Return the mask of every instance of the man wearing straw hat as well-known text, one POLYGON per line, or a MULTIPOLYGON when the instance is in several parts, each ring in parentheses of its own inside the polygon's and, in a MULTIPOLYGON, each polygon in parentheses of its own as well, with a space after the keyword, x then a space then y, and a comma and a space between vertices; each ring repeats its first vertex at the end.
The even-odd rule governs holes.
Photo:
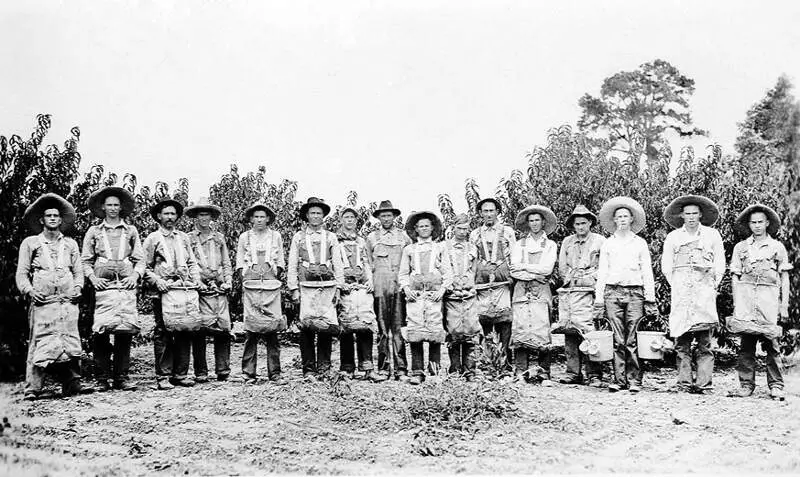
POLYGON ((737 218, 737 231, 744 237, 748 232, 750 236, 735 245, 730 266, 734 299, 734 314, 728 324, 731 331, 742 333, 737 368, 740 386, 736 396, 745 397, 752 395, 755 388, 755 375, 756 365, 755 350, 757 342, 761 341, 763 350, 767 353, 766 364, 767 382, 771 398, 782 402, 785 398, 782 366, 779 354, 778 340, 783 332, 778 323, 786 323, 788 319, 790 288, 789 271, 794 268, 789 261, 787 251, 782 243, 774 239, 780 227, 780 218, 772 208, 762 204, 755 204, 746 208, 737 218))
POLYGON ((588 382, 590 386, 599 387, 601 383, 602 369, 601 363, 587 360, 578 348, 583 341, 583 335, 594 330, 592 309, 593 305, 600 251, 602 245, 605 239, 602 235, 591 232, 591 228, 597 224, 597 216, 583 205, 577 205, 565 224, 568 230, 572 229, 574 233, 563 240, 559 255, 558 269, 563 281, 563 287, 558 291, 561 295, 559 301, 559 322, 568 324, 571 329, 565 331, 566 375, 558 381, 563 384, 580 384, 584 382, 581 366, 582 362, 586 363, 588 382))
POLYGON ((602 207, 598 215, 601 226, 612 235, 602 244, 598 266, 598 276, 595 291, 595 313, 601 316, 605 312, 612 329, 614 338, 614 356, 613 360, 614 380, 608 388, 611 393, 627 388, 633 393, 641 391, 642 375, 638 359, 636 329, 645 312, 650 315, 657 314, 651 256, 646 241, 636 234, 644 228, 646 217, 643 207, 632 198, 619 196, 608 200, 602 207))
MULTIPOLYGON (((236 268, 241 274, 243 282, 247 280, 280 280, 286 267, 282 235, 273 228, 276 213, 264 203, 256 203, 246 209, 243 220, 251 226, 250 230, 243 232, 238 239, 236 261, 236 268)), ((242 360, 242 370, 246 383, 253 384, 257 383, 257 374, 258 342, 263 339, 267 350, 267 367, 269 381, 278 384, 287 384, 286 379, 282 377, 280 362, 280 347, 277 331, 262 333, 249 328, 248 320, 245 316, 246 337, 242 360)), ((244 288, 243 295, 248 292, 244 288)))
POLYGON ((405 345, 401 332, 405 313, 405 305, 398 282, 398 274, 403 248, 410 244, 411 240, 405 231, 395 225, 396 218, 402 213, 388 200, 383 200, 372 215, 380 221, 380 227, 366 237, 366 248, 372 267, 376 313, 378 324, 378 352, 377 365, 379 372, 388 374, 391 363, 396 379, 408 381, 405 345))
POLYGON ((24 400, 34 400, 41 396, 45 372, 55 373, 61 382, 63 396, 92 392, 94 388, 82 386, 80 379, 80 366, 81 344, 78 327, 78 303, 84 279, 78 246, 74 240, 63 235, 62 231, 74 223, 76 215, 73 206, 59 195, 48 193, 41 196, 26 209, 23 220, 36 235, 27 237, 21 244, 16 272, 16 284, 21 294, 30 299, 29 319, 30 331, 26 369, 26 378, 24 400))
POLYGON ((550 310, 552 299, 549 281, 557 259, 557 244, 547 237, 557 228, 557 218, 550 208, 541 205, 531 205, 519 212, 515 221, 515 227, 524 234, 515 244, 511 251, 510 270, 511 276, 516 279, 512 300, 513 312, 513 322, 511 336, 511 345, 515 350, 515 374, 518 379, 530 382, 538 382, 545 386, 551 386, 550 373, 551 364, 550 359, 551 337, 550 332, 550 310), (533 359, 538 354, 538 366, 533 369, 533 359))
MULTIPOLYGON (((511 334, 512 321, 509 264, 509 260, 511 249, 516 239, 514 230, 498 220, 498 216, 502 211, 502 204, 495 198, 486 198, 479 201, 476 205, 476 211, 480 214, 482 225, 470 233, 470 240, 477 248, 478 256, 476 262, 476 285, 490 287, 494 284, 507 283, 491 295, 499 299, 495 309, 501 311, 487 315, 485 310, 480 306, 478 311, 484 335, 488 336, 493 330, 497 335, 501 349, 506 356, 505 368, 510 371, 512 355, 509 345, 511 334)), ((489 340, 485 342, 488 353, 489 340)))
POLYGON ((365 379, 375 382, 385 381, 388 377, 375 371, 373 361, 373 337, 377 330, 372 293, 374 288, 371 268, 369 262, 365 240, 357 235, 358 214, 353 207, 345 207, 340 214, 342 226, 337 234, 344 267, 343 271, 345 283, 342 289, 342 299, 340 303, 340 316, 359 315, 351 317, 360 324, 357 332, 343 328, 340 337, 340 369, 347 377, 353 377, 355 370, 355 356, 358 355, 358 369, 365 373, 365 379), (360 311, 357 300, 362 297, 366 298, 372 302, 366 311, 360 311))
POLYGON ((722 280, 725 270, 724 248, 721 236, 717 230, 712 228, 720 215, 715 203, 706 197, 695 195, 684 195, 673 200, 664 211, 664 220, 675 229, 668 234, 665 240, 661 260, 661 269, 672 290, 669 323, 670 334, 676 341, 678 376, 678 386, 680 390, 702 393, 711 390, 714 356, 711 349, 712 333, 718 322, 716 303, 717 288, 722 280), (693 340, 696 344, 694 357, 691 350, 693 340), (696 369, 696 378, 692 377, 693 364, 696 369))
MULTIPOLYGON (((344 285, 343 264, 336 235, 325 229, 323 221, 330 211, 330 206, 321 199, 311 196, 300 208, 300 218, 307 223, 304 228, 294 234, 290 247, 287 277, 287 285, 295 302, 300 303, 302 282, 324 282, 335 281, 337 287, 331 307, 338 301, 339 288, 344 285)), ((301 319, 300 346, 303 374, 308 380, 316 380, 325 376, 331 368, 331 355, 333 323, 329 331, 317 331, 303 327, 303 310, 301 305, 301 319)), ((338 321, 335 326, 338 332, 338 321)))
MULTIPOLYGON (((185 215, 195 221, 195 229, 189 233, 192 249, 198 263, 202 283, 206 286, 207 291, 199 295, 200 314, 207 314, 215 320, 211 327, 214 338, 214 347, 215 369, 217 380, 222 381, 227 380, 230 374, 230 320, 227 296, 232 287, 232 268, 228 248, 223 234, 211 228, 211 222, 217 220, 221 214, 221 209, 217 206, 209 203, 206 197, 201 197, 198 203, 186 208, 185 215)), ((193 361, 196 383, 208 382, 208 368, 206 356, 206 331, 200 331, 194 334, 192 344, 193 361)))
POLYGON ((442 301, 445 291, 452 286, 453 276, 449 256, 442 244, 433 241, 442 236, 442 222, 435 213, 426 211, 410 213, 405 225, 406 232, 415 241, 403 249, 398 280, 407 299, 407 324, 405 329, 410 347, 412 359, 410 384, 415 385, 421 384, 425 380, 423 343, 428 341, 428 372, 435 376, 438 372, 440 364, 441 344, 445 341, 446 333, 443 326, 442 301))
POLYGON ((124 390, 135 390, 136 386, 129 379, 131 340, 139 331, 136 303, 136 290, 139 279, 143 277, 145 268, 143 248, 137 227, 124 223, 123 219, 134 212, 135 202, 132 193, 120 187, 105 187, 90 195, 87 206, 95 217, 102 219, 102 223, 90 227, 84 237, 81 257, 84 272, 95 290, 94 345, 94 357, 97 368, 95 389, 101 393, 111 389, 108 380, 113 377, 113 388, 124 390), (118 295, 112 294, 106 296, 105 291, 110 285, 129 291, 126 303, 131 309, 123 311, 129 316, 113 329, 108 329, 109 323, 105 323, 101 315, 108 310, 110 315, 123 316, 118 295), (113 347, 109 339, 112 333, 114 337, 113 347), (111 363, 113 353, 113 372, 111 363))
POLYGON ((189 387, 194 385, 194 380, 188 379, 188 374, 192 336, 190 332, 181 331, 171 332, 166 328, 162 306, 162 295, 170 291, 171 284, 177 282, 194 285, 201 291, 207 289, 201 280, 199 270, 191 245, 191 241, 187 234, 176 229, 177 221, 181 218, 184 209, 181 203, 172 199, 163 199, 150 208, 151 217, 160 225, 158 229, 148 235, 143 244, 145 255, 145 275, 151 286, 155 288, 157 294, 153 301, 153 308, 155 324, 153 332, 156 377, 158 389, 171 389, 174 385, 189 387))

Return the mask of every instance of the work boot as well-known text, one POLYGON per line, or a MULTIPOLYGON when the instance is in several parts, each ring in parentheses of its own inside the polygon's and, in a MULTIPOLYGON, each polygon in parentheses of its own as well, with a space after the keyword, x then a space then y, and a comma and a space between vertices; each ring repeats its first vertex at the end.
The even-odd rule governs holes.
POLYGON ((118 390, 127 391, 135 391, 138 387, 128 379, 123 379, 114 382, 114 388, 118 390))
POLYGON ((174 388, 174 386, 170 383, 168 378, 159 378, 157 381, 157 389, 162 390, 169 390, 174 388))
POLYGON ((617 392, 621 390, 622 388, 619 384, 615 383, 610 383, 608 386, 609 393, 610 392, 617 392))
POLYGON ((281 374, 272 375, 269 379, 272 384, 277 385, 286 385, 289 383, 288 379, 281 375, 281 374))
POLYGON ((600 378, 594 377, 590 377, 588 381, 588 386, 598 388, 602 387, 602 381, 600 378))
POLYGON ((106 380, 98 380, 95 385, 94 387, 96 392, 100 393, 101 392, 107 392, 111 390, 111 386, 110 386, 108 381, 106 380))
POLYGON ((396 380, 397 380, 403 383, 409 382, 410 379, 408 375, 404 372, 401 372, 396 375, 396 380))
POLYGON ((754 388, 746 387, 740 387, 738 390, 730 392, 728 395, 730 397, 741 397, 741 398, 753 396, 752 395, 754 391, 754 388))
POLYGON ((255 376, 245 376, 244 379, 244 384, 250 385, 254 385, 257 384, 257 377, 255 376))
POLYGON ((93 387, 84 386, 79 380, 72 380, 69 384, 62 386, 62 393, 64 397, 76 395, 81 394, 90 394, 96 391, 93 387))
POLYGON ((227 381, 229 377, 229 374, 217 374, 217 381, 227 381))
POLYGON ((566 376, 561 378, 557 381, 561 384, 565 384, 569 385, 574 384, 583 384, 583 379, 579 376, 566 376))
POLYGON ((420 385, 423 381, 424 376, 420 375, 414 375, 407 379, 407 382, 412 385, 420 385))
POLYGON ((773 400, 782 401, 786 400, 785 399, 785 393, 783 389, 781 388, 771 388, 769 392, 770 396, 773 400))
POLYGON ((303 376, 306 381, 311 383, 319 381, 319 378, 316 373, 310 372, 306 372, 303 376))
POLYGON ((628 389, 630 393, 639 393, 641 390, 641 386, 637 384, 631 384, 628 389))
POLYGON ((374 370, 370 370, 366 372, 365 379, 375 383, 386 381, 388 378, 387 376, 376 372, 374 370))
POLYGON ((206 375, 201 375, 199 376, 195 376, 195 380, 194 378, 195 383, 200 384, 209 382, 209 377, 206 375))
POLYGON ((28 401, 33 401, 39 399, 40 395, 41 395, 41 391, 27 390, 29 391, 25 391, 24 395, 23 400, 28 401))
POLYGON ((171 378, 170 381, 173 385, 183 387, 192 387, 195 385, 195 381, 187 377, 188 378, 177 379, 179 378, 171 378))

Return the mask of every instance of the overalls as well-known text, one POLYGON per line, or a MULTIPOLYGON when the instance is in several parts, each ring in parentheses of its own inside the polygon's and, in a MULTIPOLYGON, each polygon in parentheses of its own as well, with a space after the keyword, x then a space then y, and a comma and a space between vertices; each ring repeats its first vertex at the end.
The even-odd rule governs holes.
MULTIPOLYGON (((348 332, 343 330, 339 337, 340 343, 340 371, 351 373, 355 371, 355 364, 354 345, 358 360, 358 371, 369 371, 373 369, 373 331, 367 330, 356 332, 348 332)), ((367 283, 365 268, 370 266, 366 259, 366 249, 354 238, 339 237, 339 241, 342 254, 342 261, 345 265, 344 274, 346 284, 359 284, 363 285, 367 283)))
POLYGON ((437 375, 440 364, 441 352, 441 344, 445 339, 445 332, 443 326, 442 301, 432 301, 431 296, 442 286, 443 276, 439 269, 441 262, 437 248, 432 243, 429 251, 420 251, 420 244, 414 244, 412 252, 411 272, 409 285, 411 289, 420 293, 415 301, 407 301, 406 305, 407 313, 407 323, 406 330, 412 356, 411 375, 423 375, 424 349, 423 345, 425 341, 429 342, 428 372, 437 375))
MULTIPOLYGON (((331 257, 334 250, 334 244, 327 231, 322 230, 321 241, 312 241, 310 236, 304 231, 298 232, 300 236, 298 250, 298 279, 299 283, 311 281, 331 281, 335 279, 331 257)), ((331 364, 332 334, 316 332, 311 330, 300 329, 300 346, 303 374, 326 373, 330 370, 331 364)))
POLYGON ((378 352, 377 365, 379 370, 388 372, 390 355, 393 359, 395 374, 406 374, 407 368, 405 345, 401 332, 405 316, 405 309, 398 283, 398 274, 403 248, 407 245, 399 229, 392 229, 392 234, 388 234, 382 229, 372 233, 372 237, 377 237, 372 250, 372 258, 375 306, 378 324, 378 352), (390 347, 390 338, 393 343, 390 347))
MULTIPOLYGON (((475 284, 481 284, 507 281, 511 280, 508 264, 506 260, 507 250, 511 245, 506 243, 501 230, 495 229, 494 240, 489 241, 485 236, 481 227, 479 234, 479 240, 477 246, 477 266, 475 284)), ((502 308, 507 308, 508 311, 503 313, 499 316, 481 316, 479 311, 479 317, 484 336, 488 336, 493 331, 497 334, 501 348, 506 353, 506 368, 511 369, 512 351, 509 345, 510 343, 512 325, 511 296, 511 289, 507 287, 493 291, 499 301, 502 308)), ((485 341, 485 346, 489 347, 489 342, 485 341)), ((490 354, 487 347, 486 354, 490 354)))
POLYGON ((481 326, 478 318, 474 295, 475 291, 475 262, 477 251, 471 253, 471 243, 466 241, 456 246, 454 241, 447 241, 447 250, 454 273, 453 290, 472 291, 473 296, 456 299, 449 299, 445 295, 445 318, 448 334, 448 352, 450 360, 449 373, 472 375, 476 367, 475 354, 475 345, 480 339, 482 332, 481 326))

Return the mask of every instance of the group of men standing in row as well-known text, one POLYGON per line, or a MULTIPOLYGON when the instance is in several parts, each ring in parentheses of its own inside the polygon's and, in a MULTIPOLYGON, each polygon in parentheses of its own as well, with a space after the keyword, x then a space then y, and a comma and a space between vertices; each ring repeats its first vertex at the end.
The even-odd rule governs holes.
MULTIPOLYGON (((312 196, 299 210, 305 225, 292 239, 287 262, 280 233, 272 227, 276 215, 266 204, 256 203, 243 214, 251 228, 240 235, 233 265, 223 235, 210 227, 222 210, 204 201, 186 208, 170 198, 154 205, 149 212, 160 227, 141 242, 137 229, 123 221, 136 207, 132 195, 123 188, 106 187, 91 195, 88 208, 102 221, 86 231, 82 249, 62 233, 76 221, 74 207, 56 194, 44 194, 26 210, 24 220, 35 233, 21 244, 16 279, 21 293, 30 297, 30 334, 25 397, 32 400, 40 396, 45 369, 60 373, 64 394, 137 388, 129 378, 131 337, 139 330, 134 290, 142 283, 153 290, 155 367, 159 390, 207 381, 206 336, 213 333, 216 379, 225 381, 230 374, 230 324, 226 295, 232 288, 234 271, 244 280, 284 280, 293 300, 300 303, 305 283, 334 282, 338 313, 372 313, 378 336, 377 364, 372 360, 374 332, 368 328, 340 333, 341 371, 352 377, 357 365, 367 379, 378 382, 391 377, 417 385, 439 368, 442 344, 448 343, 451 373, 474 377, 477 347, 483 341, 487 353, 492 353, 487 336, 495 332, 508 378, 550 385, 552 280, 556 269, 561 278, 558 325, 565 334, 567 370, 560 383, 602 385, 601 363, 588 361, 583 338, 605 318, 614 336, 613 377, 607 389, 640 392, 642 379, 637 352, 636 329, 645 314, 656 314, 654 279, 648 243, 636 234, 646 226, 643 206, 627 196, 608 199, 597 215, 579 204, 564 224, 574 232, 558 247, 549 237, 559 225, 555 214, 546 206, 532 205, 519 212, 514 223, 518 232, 498 220, 502 204, 491 197, 476 204, 482 224, 472 231, 467 214, 456 216, 452 238, 443 241, 442 222, 434 212, 413 212, 402 229, 395 225, 401 211, 385 200, 373 214, 381 225, 365 238, 359 237, 359 215, 352 207, 341 210, 341 229, 334 234, 323 226, 331 206, 312 196), (81 351, 76 308, 86 278, 97 295, 93 332, 97 384, 93 387, 82 386, 77 361, 81 351), (174 324, 174 315, 193 308, 175 303, 169 292, 176 289, 199 295, 199 312, 217 316, 217 320, 193 332, 174 324), (374 308, 360 311, 351 296, 362 290, 374 297, 374 308), (183 214, 195 220, 195 229, 188 235, 175 228, 183 214), (590 231, 599 222, 609 238, 590 231), (189 378, 189 362, 194 357, 194 379, 189 378), (410 373, 405 351, 408 342, 411 354, 410 373), (423 343, 429 343, 426 367, 423 343)), ((661 266, 672 290, 669 330, 677 345, 679 388, 701 393, 710 390, 714 362, 711 347, 712 331, 717 326, 716 293, 726 269, 721 235, 712 227, 719 215, 717 205, 703 196, 685 196, 676 199, 664 210, 664 219, 675 228, 665 239, 661 266)), ((767 378, 772 398, 784 399, 776 332, 778 320, 788 319, 789 263, 785 247, 773 238, 779 228, 779 216, 769 207, 755 204, 741 212, 737 223, 750 237, 736 244, 730 266, 735 304, 734 318, 743 333, 738 370, 742 396, 751 395, 755 386, 755 344, 760 338, 767 353, 767 378)), ((246 306, 242 372, 246 382, 257 383, 257 345, 266 343, 268 379, 283 384, 277 328, 249 327, 246 306)), ((333 333, 301 325, 300 345, 303 375, 311 381, 330 370, 333 333)))

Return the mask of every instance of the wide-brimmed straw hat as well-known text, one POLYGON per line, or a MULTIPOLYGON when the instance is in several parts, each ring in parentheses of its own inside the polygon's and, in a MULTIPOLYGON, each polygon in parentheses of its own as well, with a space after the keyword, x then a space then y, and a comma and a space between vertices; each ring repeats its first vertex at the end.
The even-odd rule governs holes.
POLYGON ((632 198, 625 196, 617 196, 606 201, 598 214, 598 219, 603 229, 609 233, 613 233, 617 230, 613 219, 616 211, 620 208, 626 208, 632 213, 632 220, 630 228, 632 232, 637 233, 646 227, 646 215, 644 209, 641 204, 632 198))
POLYGON ((301 206, 300 211, 300 216, 303 221, 307 221, 307 214, 309 209, 313 207, 317 207, 321 208, 323 212, 323 216, 327 216, 330 212, 331 209, 329 205, 325 203, 322 199, 314 197, 309 197, 306 203, 301 206))
POLYGON ((183 214, 184 208, 182 204, 176 200, 168 198, 160 201, 151 207, 150 210, 151 217, 157 222, 159 222, 158 215, 164 207, 170 206, 174 207, 177 215, 177 219, 181 218, 183 214))
POLYGON ((566 220, 565 224, 567 229, 571 229, 573 223, 576 218, 583 217, 589 219, 591 222, 591 227, 597 224, 598 220, 597 216, 588 209, 588 208, 581 204, 578 204, 568 218, 566 220))
POLYGON ((555 213, 549 208, 545 206, 537 204, 535 204, 524 208, 518 213, 515 222, 515 226, 519 231, 527 232, 530 230, 528 226, 528 217, 533 213, 539 214, 543 219, 543 229, 548 235, 553 233, 557 227, 557 219, 555 213))
POLYGON ((684 221, 681 215, 685 206, 690 205, 695 205, 700 209, 701 213, 700 224, 707 226, 713 226, 717 221, 719 217, 719 210, 717 205, 711 200, 703 196, 695 195, 684 195, 673 200, 665 209, 663 215, 665 221, 674 228, 679 228, 683 226, 684 221))
POLYGON ((415 228, 418 221, 422 219, 430 219, 433 227, 433 231, 431 236, 434 240, 440 237, 442 233, 442 223, 438 215, 433 212, 427 211, 422 211, 418 212, 412 212, 407 219, 404 227, 407 233, 412 240, 416 240, 417 236, 415 228))
POLYGON ((40 233, 44 227, 40 220, 43 216, 45 210, 52 209, 58 209, 60 213, 62 221, 60 228, 62 232, 72 226, 76 219, 76 213, 74 207, 65 199, 59 195, 54 193, 46 193, 39 197, 25 209, 23 216, 23 220, 34 233, 40 233))
POLYGON ((401 215, 401 211, 392 205, 391 201, 387 200, 381 201, 379 207, 371 215, 376 218, 383 212, 392 212, 396 216, 401 215))
POLYGON ((744 209, 738 216, 736 220, 736 227, 738 232, 742 235, 749 235, 751 232, 749 226, 750 217, 753 213, 758 212, 764 213, 770 225, 767 228, 767 233, 772 237, 776 236, 780 227, 781 220, 776 211, 770 207, 763 204, 753 204, 744 209))
POLYGON ((244 213, 244 218, 245 222, 249 222, 253 215, 257 211, 264 211, 267 215, 268 218, 267 225, 273 223, 276 215, 274 211, 270 207, 263 203, 257 202, 246 209, 244 213))
POLYGON ((502 212, 502 206, 500 202, 496 199, 492 197, 488 197, 481 200, 477 202, 476 207, 476 212, 480 213, 481 209, 481 208, 484 203, 490 202, 494 204, 496 208, 498 213, 502 212))
POLYGON ((104 203, 107 198, 112 196, 118 198, 120 202, 120 217, 126 217, 133 213, 135 206, 135 200, 131 192, 121 187, 109 186, 98 190, 91 194, 87 202, 87 206, 94 216, 101 218, 105 218, 106 214, 103 208, 104 203))
POLYGON ((187 217, 194 218, 201 212, 206 212, 210 213, 213 220, 217 220, 220 216, 222 211, 220 207, 210 203, 206 197, 200 197, 197 203, 195 203, 186 208, 184 212, 187 217))

